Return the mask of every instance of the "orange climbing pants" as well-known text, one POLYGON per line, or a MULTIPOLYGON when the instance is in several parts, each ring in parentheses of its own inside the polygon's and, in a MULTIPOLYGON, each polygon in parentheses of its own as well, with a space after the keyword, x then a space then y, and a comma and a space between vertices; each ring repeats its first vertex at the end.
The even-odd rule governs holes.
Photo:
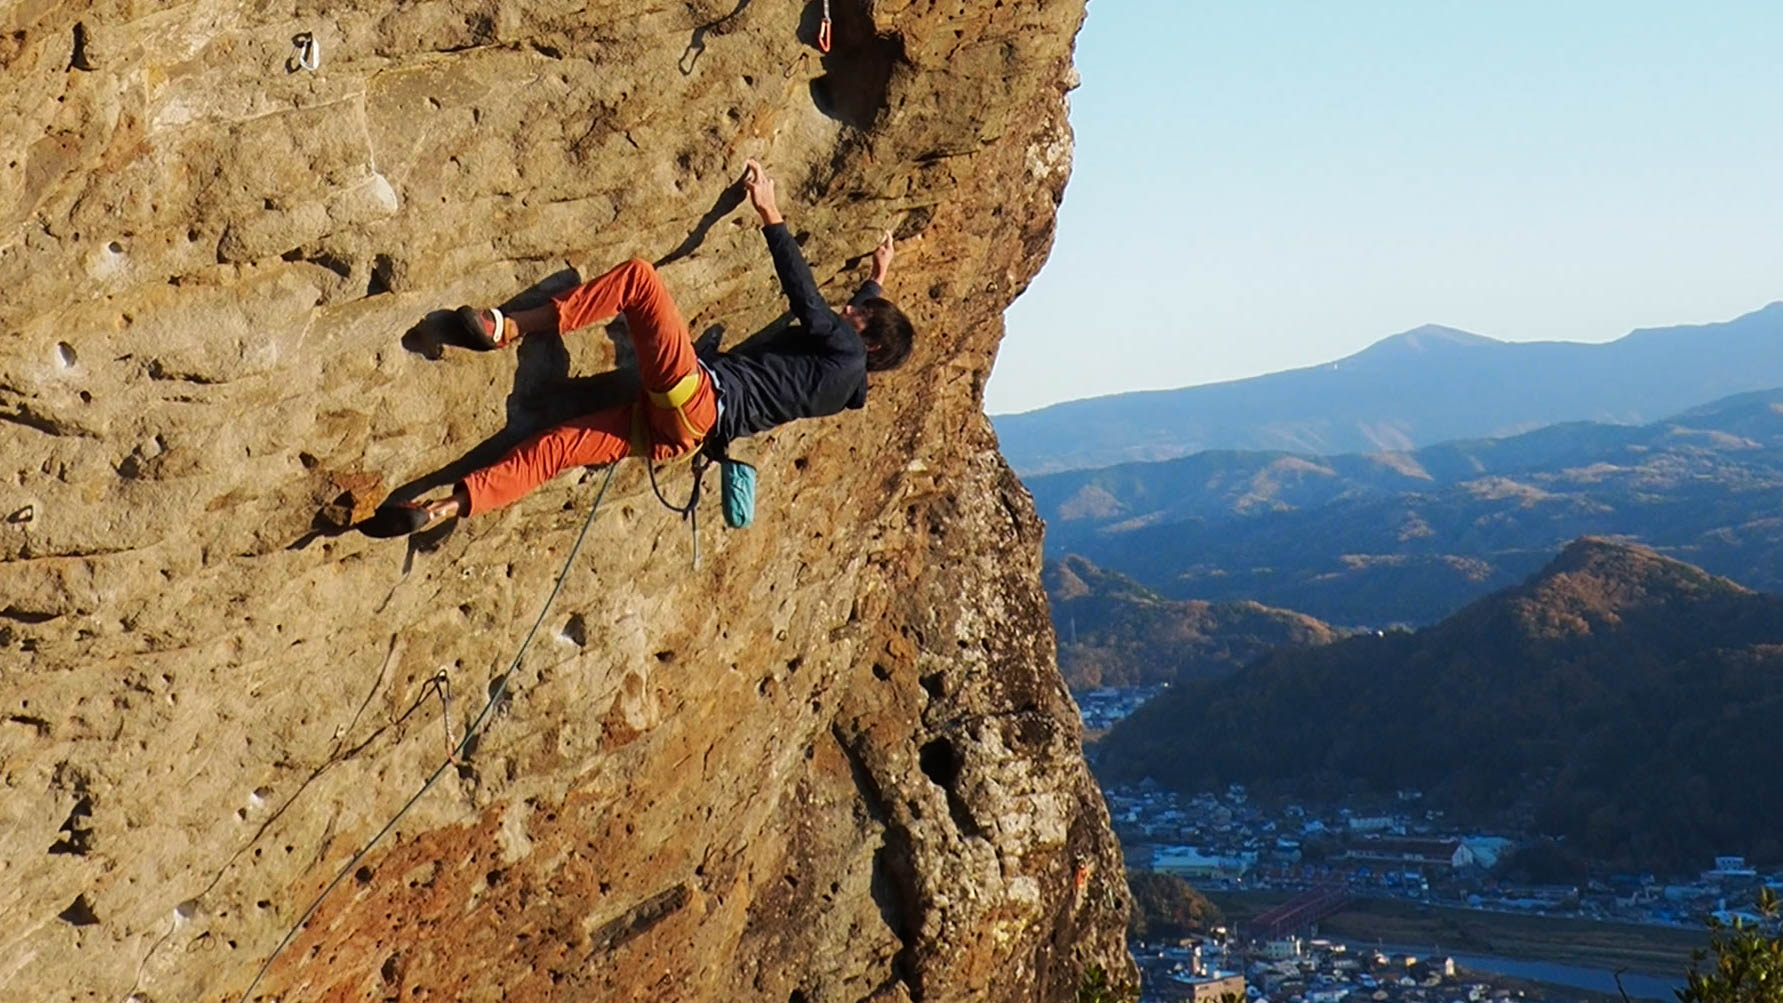
POLYGON ((654 462, 675 458, 696 448, 717 420, 717 400, 711 381, 698 364, 686 323, 651 264, 635 258, 590 281, 554 298, 562 334, 623 313, 636 354, 643 391, 637 402, 596 411, 531 436, 494 464, 470 474, 462 482, 470 500, 470 514, 508 506, 566 468, 609 464, 630 455, 648 455, 654 462))

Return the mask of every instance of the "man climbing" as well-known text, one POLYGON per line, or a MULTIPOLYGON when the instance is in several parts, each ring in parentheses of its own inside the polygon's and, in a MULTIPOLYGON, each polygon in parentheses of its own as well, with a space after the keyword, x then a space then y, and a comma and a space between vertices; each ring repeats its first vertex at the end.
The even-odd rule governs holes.
POLYGON ((686 454, 714 436, 723 444, 800 418, 823 417, 865 405, 868 372, 894 369, 908 357, 914 330, 905 315, 882 295, 893 252, 890 233, 873 251, 871 276, 839 314, 823 302, 808 265, 776 206, 774 182, 754 159, 748 160, 745 184, 795 323, 768 343, 718 354, 707 363, 697 359, 685 321, 651 265, 635 258, 537 308, 504 314, 493 309, 458 311, 468 337, 489 349, 508 347, 525 335, 566 333, 623 313, 635 349, 643 390, 638 401, 590 413, 531 436, 496 463, 466 476, 445 499, 387 505, 361 526, 371 536, 393 536, 413 532, 447 519, 490 511, 512 503, 567 468, 610 464, 632 454, 657 462, 686 454))

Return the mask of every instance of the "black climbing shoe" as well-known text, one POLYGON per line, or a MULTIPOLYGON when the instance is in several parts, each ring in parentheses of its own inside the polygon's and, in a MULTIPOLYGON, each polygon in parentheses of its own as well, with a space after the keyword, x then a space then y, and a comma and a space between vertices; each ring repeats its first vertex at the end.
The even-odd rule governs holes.
POLYGON ((358 524, 357 528, 365 535, 374 538, 391 538, 408 535, 426 527, 432 519, 426 505, 415 502, 401 502, 380 506, 371 517, 358 524))
POLYGON ((509 347, 519 340, 517 325, 510 319, 503 316, 499 309, 480 310, 469 306, 462 306, 456 313, 462 334, 471 344, 484 350, 494 350, 509 347))

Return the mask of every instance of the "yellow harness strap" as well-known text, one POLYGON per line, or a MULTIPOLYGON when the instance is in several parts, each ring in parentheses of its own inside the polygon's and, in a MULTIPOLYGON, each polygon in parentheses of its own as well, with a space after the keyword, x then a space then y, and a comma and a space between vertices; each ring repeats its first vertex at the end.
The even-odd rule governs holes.
MULTIPOLYGON (((652 405, 659 408, 674 410, 682 425, 696 445, 703 440, 707 433, 695 428, 685 414, 684 407, 696 394, 700 386, 700 369, 696 367, 665 392, 649 391, 648 397, 652 405)), ((633 456, 650 457, 651 438, 645 413, 641 407, 633 406, 630 442, 633 456)), ((691 455, 696 449, 675 459, 680 459, 691 455)))
MULTIPOLYGON (((696 394, 700 386, 701 369, 697 366, 665 392, 650 391, 648 395, 651 402, 655 407, 674 410, 679 418, 683 427, 696 442, 702 438, 704 433, 694 427, 685 414, 683 408, 696 394)), ((640 423, 634 418, 634 429, 640 423)), ((634 431, 634 447, 636 444, 636 435, 634 431)))
POLYGON ((699 387, 699 369, 696 367, 669 389, 664 392, 650 392, 649 397, 655 406, 666 409, 679 409, 692 399, 699 387))

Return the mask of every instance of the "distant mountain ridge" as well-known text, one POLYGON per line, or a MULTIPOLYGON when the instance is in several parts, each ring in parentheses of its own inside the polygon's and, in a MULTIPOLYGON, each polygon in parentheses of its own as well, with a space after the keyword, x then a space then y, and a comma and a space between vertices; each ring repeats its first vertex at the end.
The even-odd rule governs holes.
POLYGON ((1429 623, 1494 589, 1510 585, 1537 569, 1564 541, 1588 534, 1628 538, 1764 589, 1783 590, 1783 389, 1729 397, 1642 427, 1571 422, 1507 438, 1450 442, 1412 452, 1315 456, 1275 453, 1210 452, 1168 461, 1031 477, 1025 480, 1047 525, 1046 550, 1053 559, 1076 553, 1174 599, 1253 600, 1347 626, 1429 623))
POLYGON ((1098 773, 1117 779, 1152 778, 1188 792, 1238 781, 1304 792, 1419 788, 1430 801, 1471 822, 1521 816, 1599 859, 1637 867, 1689 867, 1716 853, 1743 853, 1765 864, 1783 861, 1783 775, 1773 768, 1776 722, 1783 713, 1783 597, 1759 593, 1643 548, 1586 538, 1575 542, 1523 585, 1494 594, 1424 631, 1355 637, 1323 647, 1282 651, 1228 677, 1174 688, 1117 725, 1098 747, 1098 773))
POLYGON ((1021 476, 1167 459, 1207 450, 1254 450, 1325 454, 1413 449, 1448 440, 1506 435, 1560 422, 1587 421, 1639 424, 1734 394, 1783 386, 1783 307, 1783 300, 1727 322, 1637 330, 1608 344, 1553 342, 1509 343, 1433 324, 1403 332, 1335 362, 1230 382, 1091 398, 992 419, 1005 457, 1021 476))
POLYGON ((1453 346, 1464 347, 1485 347, 1506 344, 1492 338, 1441 325, 1427 324, 1387 338, 1358 354, 1357 358, 1394 350, 1424 351, 1453 346))
POLYGON ((1104 686, 1144 686, 1217 677, 1232 672, 1280 646, 1328 644, 1342 634, 1312 617, 1251 602, 1216 603, 1167 600, 1127 577, 1101 569, 1082 557, 1071 556, 1045 564, 1044 579, 1058 640, 1059 665, 1068 685, 1075 690, 1104 686))

